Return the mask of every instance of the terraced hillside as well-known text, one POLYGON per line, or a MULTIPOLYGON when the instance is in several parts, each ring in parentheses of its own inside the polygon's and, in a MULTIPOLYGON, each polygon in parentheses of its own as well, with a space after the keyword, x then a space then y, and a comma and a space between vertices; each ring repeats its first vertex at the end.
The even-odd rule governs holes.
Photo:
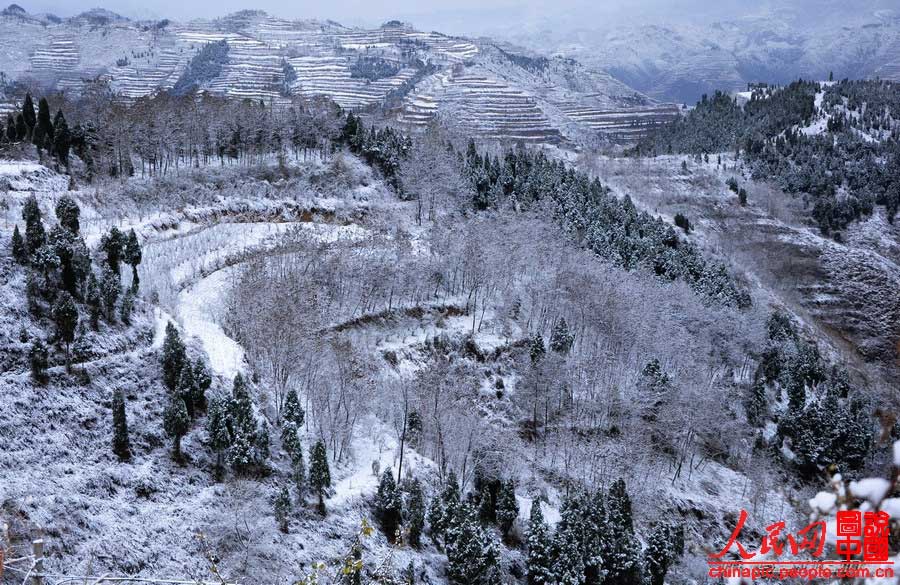
POLYGON ((641 133, 646 121, 658 121, 678 114, 673 107, 660 105, 603 72, 589 70, 576 61, 520 54, 510 47, 418 30, 394 20, 376 29, 349 28, 333 22, 284 20, 258 11, 243 11, 223 18, 183 23, 130 21, 107 11, 95 10, 70 19, 31 15, 12 6, 0 14, 0 70, 11 80, 76 93, 90 80, 101 78, 123 99, 134 100, 161 90, 200 91, 237 98, 285 104, 294 97, 328 97, 344 108, 358 111, 383 106, 392 118, 415 130, 437 118, 462 132, 487 139, 556 143, 601 135, 627 139, 641 133), (210 56, 201 49, 218 42, 221 62, 203 63, 210 56))

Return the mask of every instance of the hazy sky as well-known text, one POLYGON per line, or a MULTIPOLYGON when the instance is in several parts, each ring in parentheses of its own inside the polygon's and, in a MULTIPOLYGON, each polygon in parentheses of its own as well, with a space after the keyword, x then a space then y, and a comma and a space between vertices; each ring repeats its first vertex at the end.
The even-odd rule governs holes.
MULTIPOLYGON (((602 28, 620 23, 655 22, 695 22, 763 14, 770 11, 788 8, 800 15, 823 17, 847 7, 844 0, 549 0, 393 0, 389 2, 349 0, 31 0, 17 0, 28 12, 51 12, 60 16, 70 16, 90 8, 101 6, 132 18, 171 18, 179 20, 194 18, 210 18, 247 8, 262 9, 274 15, 295 18, 329 18, 348 25, 374 25, 393 18, 409 21, 423 29, 439 29, 445 32, 461 34, 479 34, 506 27, 552 22, 562 27, 602 28)), ((852 3, 858 9, 861 4, 891 6, 897 0, 856 0, 852 3)))

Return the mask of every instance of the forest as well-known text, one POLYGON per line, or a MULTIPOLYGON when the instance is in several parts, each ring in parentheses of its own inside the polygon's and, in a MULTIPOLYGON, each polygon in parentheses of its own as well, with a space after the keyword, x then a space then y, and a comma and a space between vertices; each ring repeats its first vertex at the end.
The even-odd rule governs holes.
POLYGON ((801 80, 774 91, 754 91, 744 106, 722 91, 703 98, 684 118, 659 128, 649 137, 634 147, 633 154, 640 156, 678 152, 707 157, 722 152, 734 152, 747 162, 752 179, 772 181, 785 192, 803 197, 815 222, 823 233, 839 238, 852 222, 871 215, 875 205, 885 206, 889 221, 893 221, 900 206, 900 129, 895 108, 900 90, 896 83, 884 81, 843 81, 823 84, 801 80))

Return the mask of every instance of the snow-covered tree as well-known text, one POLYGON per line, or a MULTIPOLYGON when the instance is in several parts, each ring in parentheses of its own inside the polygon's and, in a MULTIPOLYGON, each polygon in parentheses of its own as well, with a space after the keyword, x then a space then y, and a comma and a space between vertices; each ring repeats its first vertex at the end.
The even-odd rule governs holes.
POLYGON ((120 263, 125 241, 123 234, 114 226, 109 232, 101 237, 100 245, 100 249, 104 252, 107 265, 116 275, 120 275, 120 263))
POLYGON ((164 340, 162 348, 162 355, 163 381, 170 391, 176 392, 182 369, 187 360, 186 355, 185 348, 180 335, 177 329, 173 323, 169 322, 166 326, 164 340))
POLYGON ((526 539, 526 562, 528 585, 549 585, 555 582, 554 563, 551 536, 549 529, 543 518, 540 501, 536 499, 532 503, 530 517, 526 539))
POLYGON ((47 380, 47 376, 46 372, 48 365, 48 361, 49 355, 46 346, 39 338, 32 345, 29 354, 30 369, 32 378, 37 384, 44 384, 47 380))
POLYGON ((300 403, 296 390, 291 387, 286 394, 284 406, 282 412, 283 419, 286 421, 291 422, 298 428, 302 427, 305 419, 305 413, 300 403))
POLYGON ((173 440, 174 455, 177 461, 181 459, 181 438, 189 431, 190 418, 183 400, 177 393, 170 396, 169 402, 164 412, 164 430, 173 440))
POLYGON ((311 489, 318 499, 318 504, 320 513, 325 514, 325 506, 324 499, 328 489, 331 487, 331 478, 324 441, 319 440, 313 447, 310 454, 309 485, 311 489))
POLYGON ((12 256, 16 262, 23 265, 27 263, 28 259, 28 253, 24 239, 21 235, 17 224, 14 228, 11 240, 11 252, 12 256))
POLYGON ((574 336, 570 331, 565 318, 559 318, 552 331, 550 341, 550 349, 555 352, 564 355, 568 354, 571 349, 574 342, 574 336))
POLYGON ((220 398, 210 400, 206 425, 207 434, 209 438, 209 445, 211 449, 216 455, 216 465, 217 469, 221 469, 223 455, 230 446, 231 442, 230 433, 228 427, 228 416, 227 407, 225 401, 220 398))
POLYGON ((383 531, 390 542, 395 541, 402 517, 402 498, 393 476, 393 471, 390 467, 382 472, 375 498, 375 513, 383 531))
POLYGON ((137 268, 142 260, 142 252, 141 247, 134 229, 131 229, 124 239, 123 254, 124 261, 132 267, 132 290, 137 291, 139 286, 139 281, 137 268))
POLYGON ((113 430, 113 452, 117 455, 120 460, 126 461, 131 457, 124 395, 121 389, 116 389, 113 395, 112 406, 113 430))
POLYGON ((445 548, 448 561, 447 574, 450 582, 459 585, 497 585, 501 582, 500 557, 498 544, 488 531, 481 526, 475 509, 468 502, 458 506, 445 531, 445 548))
POLYGON ((74 199, 68 195, 63 195, 57 202, 55 209, 55 214, 60 225, 69 231, 74 234, 78 234, 80 229, 80 208, 74 199))
POLYGON ((70 367, 70 345, 74 340, 79 318, 77 306, 71 295, 67 291, 62 291, 57 296, 57 298, 52 307, 51 314, 56 327, 57 338, 64 343, 66 354, 66 361, 67 371, 70 367))
POLYGON ((511 480, 502 483, 498 497, 496 513, 497 520, 501 531, 504 536, 508 535, 519 513, 519 508, 515 493, 515 483, 511 480))
POLYGON ((403 509, 404 515, 404 524, 406 528, 407 540, 410 546, 418 549, 421 545, 421 538, 425 523, 425 506, 424 493, 420 481, 416 478, 404 482, 404 489, 406 493, 405 505, 403 509))
POLYGON ((292 511, 292 504, 289 492, 287 486, 281 486, 277 491, 273 501, 273 510, 281 532, 288 533, 289 529, 289 518, 292 511))

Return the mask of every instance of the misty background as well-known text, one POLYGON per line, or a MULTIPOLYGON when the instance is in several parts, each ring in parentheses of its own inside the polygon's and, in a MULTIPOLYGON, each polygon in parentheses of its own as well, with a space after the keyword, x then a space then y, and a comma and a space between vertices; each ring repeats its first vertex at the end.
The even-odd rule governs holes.
POLYGON ((259 0, 198 0, 191 2, 172 0, 32 0, 19 3, 30 13, 48 12, 64 18, 97 7, 107 8, 131 19, 207 19, 250 8, 263 10, 277 16, 301 19, 331 19, 347 25, 374 26, 392 18, 407 21, 420 28, 462 35, 519 35, 539 31, 561 34, 577 29, 604 29, 641 24, 668 25, 701 25, 724 20, 777 17, 799 25, 820 26, 831 22, 850 24, 872 18, 876 11, 897 11, 897 2, 889 0, 864 0, 850 3, 837 0, 800 0, 753 2, 730 0, 711 2, 695 0, 644 0, 618 1, 562 0, 551 2, 536 0, 513 1, 501 0, 456 0, 451 3, 432 0, 395 0, 391 2, 363 2, 355 0, 309 1, 259 0))

